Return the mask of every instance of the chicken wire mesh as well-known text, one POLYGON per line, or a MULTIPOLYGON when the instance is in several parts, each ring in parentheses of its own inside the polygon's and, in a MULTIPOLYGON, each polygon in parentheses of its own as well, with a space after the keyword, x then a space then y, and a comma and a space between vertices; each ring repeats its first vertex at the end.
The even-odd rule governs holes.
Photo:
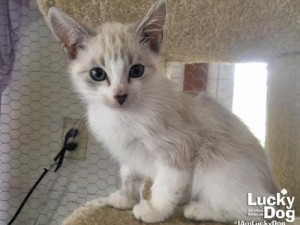
MULTIPOLYGON (((62 146, 63 136, 63 118, 83 118, 83 106, 72 89, 66 69, 66 61, 62 55, 59 45, 52 35, 37 7, 34 0, 31 0, 29 15, 23 19, 20 31, 20 39, 18 46, 10 84, 1 95, 0 143, 0 224, 4 225, 10 220, 30 188, 43 171, 53 159, 62 146)), ((86 160, 66 160, 62 168, 56 173, 49 173, 35 191, 23 209, 15 224, 43 224, 54 225, 61 224, 62 220, 75 209, 87 201, 98 197, 107 195, 116 189, 118 181, 118 167, 101 145, 88 135, 87 146, 88 151, 86 160)), ((209 81, 208 92, 212 95, 222 100, 230 109, 232 100, 233 72, 228 72, 221 80, 215 73, 209 81)), ((182 64, 175 63, 170 65, 171 79, 178 83, 178 87, 182 86, 182 64)), ((212 68, 220 68, 216 65, 212 68)))
MULTIPOLYGON (((82 105, 72 90, 66 70, 66 62, 60 52, 60 47, 49 30, 34 1, 31 2, 29 15, 22 21, 18 46, 10 84, 5 90, 1 97, 0 140, 1 145, 0 152, 0 225, 8 223, 28 191, 62 146, 63 135, 63 118, 83 118, 82 105)), ((58 224, 72 211, 82 203, 100 196, 105 196, 116 189, 117 177, 117 166, 104 149, 89 136, 87 144, 88 153, 86 160, 66 160, 62 168, 56 173, 49 173, 35 191, 14 224, 47 224, 51 225, 58 224)))

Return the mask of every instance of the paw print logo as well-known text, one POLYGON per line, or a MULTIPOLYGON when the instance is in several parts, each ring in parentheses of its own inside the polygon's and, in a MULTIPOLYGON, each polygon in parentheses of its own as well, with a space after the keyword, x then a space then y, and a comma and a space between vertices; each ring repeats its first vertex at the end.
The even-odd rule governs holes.
POLYGON ((286 195, 288 191, 285 189, 285 188, 281 190, 281 193, 284 195, 286 195))

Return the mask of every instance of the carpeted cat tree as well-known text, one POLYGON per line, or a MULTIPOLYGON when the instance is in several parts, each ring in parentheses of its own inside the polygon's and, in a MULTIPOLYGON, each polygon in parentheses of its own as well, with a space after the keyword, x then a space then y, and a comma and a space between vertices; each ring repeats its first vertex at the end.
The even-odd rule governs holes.
MULTIPOLYGON (((289 191, 289 195, 295 197, 294 209, 300 217, 300 171, 299 167, 300 161, 300 0, 229 0, 225 1, 213 0, 167 0, 167 18, 164 35, 163 56, 166 61, 177 61, 185 63, 200 62, 239 62, 262 61, 267 62, 269 71, 267 109, 267 129, 266 148, 269 152, 273 163, 273 170, 280 187, 284 187, 289 191)), ((36 0, 45 18, 50 6, 55 6, 62 9, 84 24, 94 27, 106 21, 112 21, 133 22, 144 15, 153 2, 148 0, 100 0, 96 1, 90 0, 83 1, 75 0, 36 0)), ((105 207, 105 202, 101 200, 93 200, 77 210, 65 220, 64 225, 121 224, 141 224, 127 211, 120 211, 105 207)), ((184 219, 181 213, 177 213, 164 224, 195 224, 184 219)))

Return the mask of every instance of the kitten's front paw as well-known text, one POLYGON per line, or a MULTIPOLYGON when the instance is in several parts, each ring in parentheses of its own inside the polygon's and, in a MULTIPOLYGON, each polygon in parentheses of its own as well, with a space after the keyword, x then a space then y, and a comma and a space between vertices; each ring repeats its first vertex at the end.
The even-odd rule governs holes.
POLYGON ((121 195, 120 191, 117 191, 109 195, 108 200, 108 204, 113 207, 119 209, 125 210, 130 209, 134 208, 132 207, 138 202, 125 196, 121 195))
POLYGON ((185 205, 183 210, 185 218, 186 218, 190 220, 196 220, 200 221, 204 220, 215 220, 217 221, 221 219, 218 219, 218 214, 205 206, 205 205, 199 202, 191 202, 186 205, 185 205))
POLYGON ((184 206, 183 210, 185 218, 192 220, 195 220, 196 219, 195 216, 198 212, 199 211, 198 208, 198 204, 193 202, 190 203, 184 206))
POLYGON ((152 208, 150 204, 145 200, 141 200, 139 204, 135 205, 133 209, 133 213, 136 219, 141 220, 144 222, 149 223, 155 223, 162 222, 167 219, 167 216, 160 212, 152 208))

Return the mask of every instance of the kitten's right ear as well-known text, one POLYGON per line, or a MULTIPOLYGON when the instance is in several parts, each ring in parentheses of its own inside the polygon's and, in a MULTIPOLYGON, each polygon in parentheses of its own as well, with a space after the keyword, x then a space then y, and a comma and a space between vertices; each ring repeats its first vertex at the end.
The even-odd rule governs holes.
POLYGON ((150 49, 151 50, 157 53, 159 52, 161 44, 163 37, 163 29, 165 21, 166 13, 166 4, 165 0, 158 0, 150 9, 146 15, 138 25, 136 30, 140 43, 147 45, 150 49))
POLYGON ((90 35, 88 30, 64 12, 56 7, 51 7, 48 12, 48 16, 52 30, 52 31, 61 44, 63 51, 68 54, 69 58, 74 59, 76 58, 79 49, 85 48, 84 44, 86 40, 90 35))

